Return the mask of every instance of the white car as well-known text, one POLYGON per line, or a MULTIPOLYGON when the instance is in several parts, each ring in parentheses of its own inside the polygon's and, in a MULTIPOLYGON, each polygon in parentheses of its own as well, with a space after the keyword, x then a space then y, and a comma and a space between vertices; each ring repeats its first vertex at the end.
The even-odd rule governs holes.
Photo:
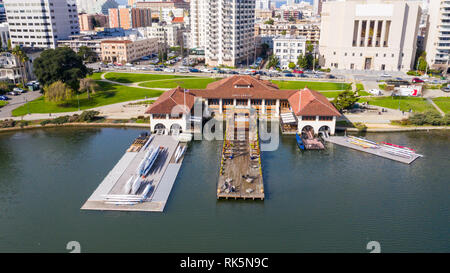
POLYGON ((175 69, 171 68, 167 68, 169 67, 163 69, 165 70, 162 71, 166 72, 173 73, 175 72, 175 69))
POLYGON ((392 76, 386 73, 385 73, 380 76, 382 77, 392 77, 392 76))
POLYGON ((381 90, 377 89, 371 89, 367 92, 373 95, 378 95, 376 96, 382 95, 382 94, 381 90))
POLYGON ((204 73, 210 73, 214 72, 206 68, 199 70, 204 73))

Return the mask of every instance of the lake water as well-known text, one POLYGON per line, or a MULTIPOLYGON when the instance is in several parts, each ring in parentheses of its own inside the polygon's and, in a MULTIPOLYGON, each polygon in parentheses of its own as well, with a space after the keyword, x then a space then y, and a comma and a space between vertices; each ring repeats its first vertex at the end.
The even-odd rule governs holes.
POLYGON ((0 252, 67 252, 66 245, 68 241, 79 241, 83 252, 365 252, 368 241, 379 241, 382 252, 450 252, 450 246, 450 138, 449 132, 367 134, 366 138, 407 145, 416 149, 426 156, 407 165, 330 144, 325 152, 299 152, 294 136, 283 136, 278 151, 262 153, 262 160, 266 197, 264 201, 216 200, 216 190, 221 142, 195 141, 190 144, 164 213, 80 211, 80 208, 128 147, 141 130, 110 128, 59 128, 22 131, 0 134, 0 252))

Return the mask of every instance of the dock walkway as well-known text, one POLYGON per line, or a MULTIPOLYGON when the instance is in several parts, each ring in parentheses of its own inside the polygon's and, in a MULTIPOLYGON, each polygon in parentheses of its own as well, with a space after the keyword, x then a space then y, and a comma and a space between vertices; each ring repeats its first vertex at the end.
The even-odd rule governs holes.
MULTIPOLYGON (((126 152, 93 193, 86 202, 81 209, 90 210, 108 210, 131 211, 147 211, 162 212, 168 199, 178 173, 182 163, 183 157, 177 162, 174 162, 174 154, 180 142, 175 137, 164 135, 156 135, 149 146, 164 147, 162 151, 155 162, 149 174, 141 184, 145 185, 151 183, 151 188, 144 202, 139 203, 132 205, 122 205, 109 204, 105 202, 105 195, 120 195, 127 194, 124 189, 126 183, 130 177, 134 175, 137 168, 144 157, 147 150, 141 150, 137 152, 126 152)), ((137 193, 142 192, 144 186, 141 186, 137 193)))
POLYGON ((410 164, 419 157, 421 156, 417 154, 414 154, 409 158, 402 157, 387 153, 386 151, 380 148, 364 148, 358 145, 353 144, 347 141, 348 138, 344 136, 330 136, 326 138, 324 138, 324 140, 329 142, 349 148, 368 153, 385 158, 393 160, 399 162, 407 164, 410 164))

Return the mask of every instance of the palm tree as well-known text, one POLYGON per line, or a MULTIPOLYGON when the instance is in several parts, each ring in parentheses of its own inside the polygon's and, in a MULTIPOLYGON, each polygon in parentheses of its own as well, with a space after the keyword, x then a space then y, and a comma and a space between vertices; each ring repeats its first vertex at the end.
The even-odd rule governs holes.
POLYGON ((27 64, 29 60, 29 58, 22 48, 20 46, 16 46, 12 51, 11 53, 14 55, 19 62, 21 71, 22 73, 22 83, 24 87, 26 82, 28 81, 27 76, 27 64))

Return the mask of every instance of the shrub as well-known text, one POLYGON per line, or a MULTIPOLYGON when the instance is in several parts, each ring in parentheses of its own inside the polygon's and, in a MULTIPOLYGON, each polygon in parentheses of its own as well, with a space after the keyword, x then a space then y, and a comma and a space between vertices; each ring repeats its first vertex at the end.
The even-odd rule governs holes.
POLYGON ((407 75, 414 76, 420 76, 420 75, 417 71, 411 70, 407 72, 407 75))
POLYGON ((448 125, 450 120, 450 119, 447 115, 443 117, 439 114, 435 112, 431 111, 427 111, 429 112, 421 113, 416 113, 409 118, 409 120, 410 124, 417 125, 426 125, 424 124, 431 125, 448 125))
POLYGON ((18 125, 22 128, 29 125, 30 123, 30 121, 22 120, 18 122, 18 125))
POLYGON ((68 120, 68 122, 77 122, 79 119, 79 115, 77 114, 73 114, 75 115, 70 116, 68 120))
POLYGON ((15 126, 17 122, 15 120, 11 119, 7 119, 0 122, 0 127, 3 128, 8 128, 15 127, 15 126))
POLYGON ((66 123, 69 121, 69 116, 60 116, 62 117, 58 117, 52 120, 51 123, 59 125, 66 123))
POLYGON ((47 119, 40 122, 41 127, 42 126, 44 126, 51 123, 51 120, 47 119))
POLYGON ((367 130, 367 126, 363 123, 359 122, 355 122, 357 123, 354 123, 355 128, 357 128, 359 132, 365 132, 367 130))
POLYGON ((78 121, 83 122, 91 122, 97 119, 100 112, 92 110, 88 111, 83 111, 79 117, 78 116, 78 121))

